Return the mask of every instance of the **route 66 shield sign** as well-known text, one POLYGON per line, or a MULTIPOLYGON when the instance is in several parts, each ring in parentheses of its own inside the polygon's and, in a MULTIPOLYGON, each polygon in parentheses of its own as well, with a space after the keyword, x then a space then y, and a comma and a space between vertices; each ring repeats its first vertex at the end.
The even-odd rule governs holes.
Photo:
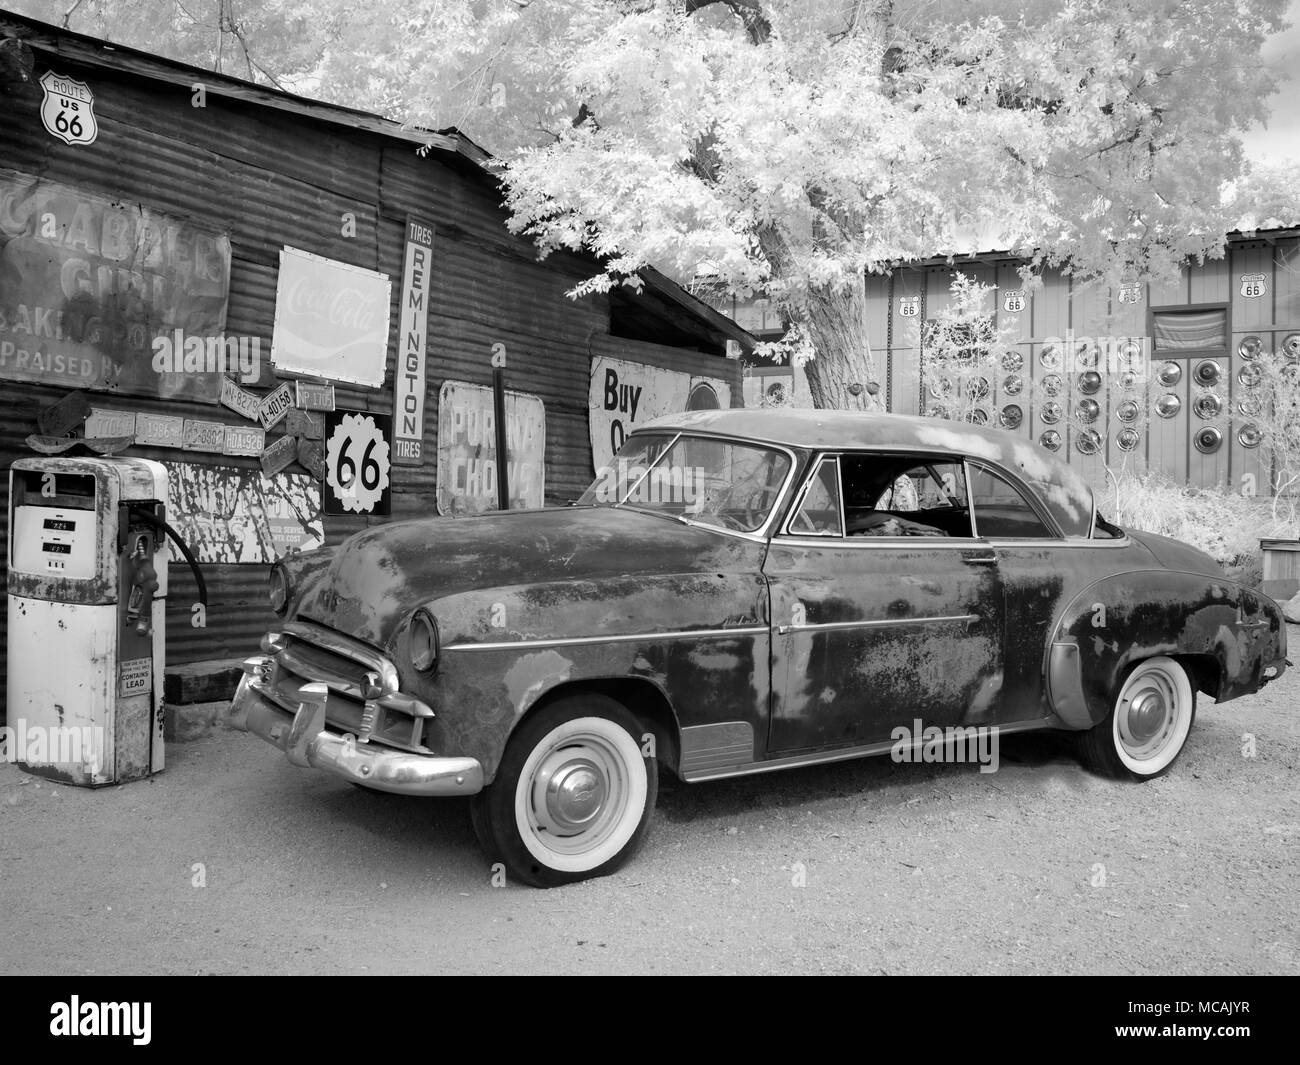
POLYGON ((920 296, 904 296, 899 298, 899 305, 898 312, 901 317, 915 317, 919 315, 920 309, 920 296))
POLYGON ((1018 313, 1024 310, 1026 305, 1026 294, 1024 290, 1012 290, 1004 292, 1003 304, 1003 308, 1006 312, 1013 313, 1018 313))
POLYGON ((98 134, 98 127, 93 108, 94 97, 87 83, 48 71, 39 78, 44 93, 40 113, 43 124, 49 133, 69 145, 94 143, 98 134))
POLYGON ((1134 305, 1140 302, 1142 293, 1142 288, 1140 283, 1132 282, 1127 282, 1120 285, 1118 296, 1118 303, 1125 305, 1134 305))
POLYGON ((1240 295, 1245 298, 1260 298, 1267 292, 1265 275, 1261 273, 1240 275, 1240 295))

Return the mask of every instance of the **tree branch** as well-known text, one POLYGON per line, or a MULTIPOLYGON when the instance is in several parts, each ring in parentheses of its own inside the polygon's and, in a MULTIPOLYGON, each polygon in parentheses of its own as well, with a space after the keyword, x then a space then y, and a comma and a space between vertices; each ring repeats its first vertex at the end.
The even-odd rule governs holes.
POLYGON ((771 25, 762 11, 761 0, 685 0, 685 11, 689 15, 717 3, 723 3, 744 25, 753 44, 765 44, 771 37, 771 25))
POLYGON ((64 14, 62 22, 62 29, 70 29, 70 21, 71 17, 85 0, 77 0, 69 10, 64 14))

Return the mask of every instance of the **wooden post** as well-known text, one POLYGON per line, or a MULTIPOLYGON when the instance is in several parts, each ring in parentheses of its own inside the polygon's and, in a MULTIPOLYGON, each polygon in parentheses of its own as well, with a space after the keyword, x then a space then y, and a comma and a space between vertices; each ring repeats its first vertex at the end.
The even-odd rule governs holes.
POLYGON ((499 509, 505 510, 509 509, 510 502, 508 472, 507 432, 505 409, 505 386, 503 369, 496 367, 493 371, 494 413, 497 461, 496 465, 499 509))

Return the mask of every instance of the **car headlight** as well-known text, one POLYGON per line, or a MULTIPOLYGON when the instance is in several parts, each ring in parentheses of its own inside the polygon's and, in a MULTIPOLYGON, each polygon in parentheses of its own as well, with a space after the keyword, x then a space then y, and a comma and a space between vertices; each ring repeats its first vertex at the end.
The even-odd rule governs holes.
POLYGON ((271 567, 268 584, 268 595, 271 609, 278 616, 284 616, 287 609, 289 598, 289 583, 287 575, 283 566, 278 562, 271 567))
POLYGON ((410 649, 412 664, 419 672, 430 672, 437 664, 439 636, 436 621, 428 611, 422 608, 416 612, 411 621, 409 633, 410 649))

